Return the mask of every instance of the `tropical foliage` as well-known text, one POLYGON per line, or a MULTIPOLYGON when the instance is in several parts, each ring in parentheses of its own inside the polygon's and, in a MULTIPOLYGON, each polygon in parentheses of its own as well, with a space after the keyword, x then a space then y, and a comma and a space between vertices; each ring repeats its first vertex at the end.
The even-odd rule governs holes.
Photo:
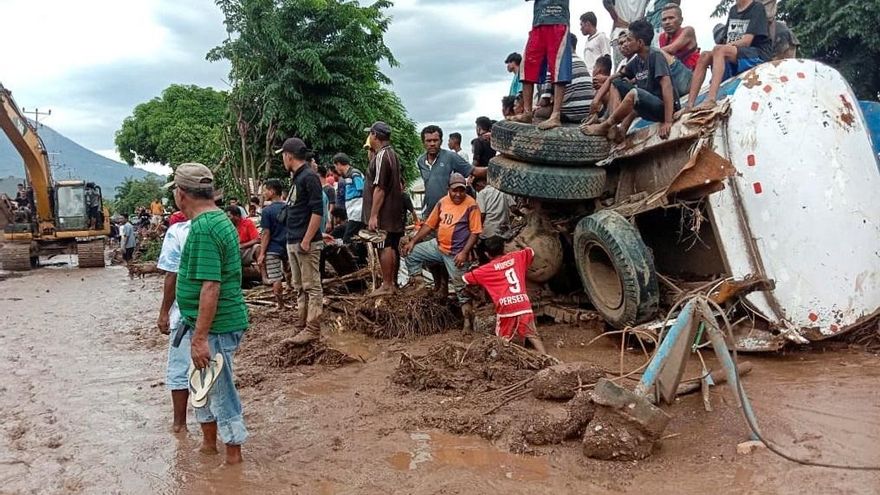
POLYGON ((138 207, 147 207, 154 199, 166 197, 166 191, 162 188, 163 184, 163 180, 155 176, 150 175, 141 179, 137 179, 127 178, 121 185, 117 186, 115 199, 110 209, 115 213, 124 214, 131 214, 135 213, 138 207))
POLYGON ((143 163, 161 163, 173 167, 186 162, 200 162, 212 168, 217 165, 222 155, 222 143, 221 136, 228 103, 226 94, 212 89, 189 85, 171 85, 162 92, 161 96, 136 106, 131 116, 127 117, 116 134, 115 141, 118 153, 128 164, 143 163))
MULTIPOLYGON (((413 124, 399 99, 388 87, 390 80, 380 69, 381 62, 393 66, 398 64, 383 39, 390 21, 383 11, 392 5, 388 0, 378 0, 366 7, 353 0, 216 0, 224 15, 229 38, 207 54, 210 61, 227 60, 231 63, 228 119, 223 130, 225 153, 221 162, 236 182, 250 192, 263 177, 283 174, 279 157, 273 153, 287 137, 299 136, 316 152, 318 163, 328 163, 335 152, 347 152, 361 168, 367 161, 362 148, 365 138, 364 128, 379 119, 387 122, 393 129, 393 141, 405 164, 412 164, 420 151, 420 143, 413 124)), ((407 170, 408 176, 414 176, 414 170, 407 170)))

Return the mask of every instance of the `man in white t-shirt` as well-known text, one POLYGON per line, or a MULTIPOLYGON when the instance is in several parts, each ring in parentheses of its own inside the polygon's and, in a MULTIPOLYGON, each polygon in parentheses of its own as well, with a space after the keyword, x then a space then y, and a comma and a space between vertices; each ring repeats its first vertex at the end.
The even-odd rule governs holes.
POLYGON ((584 44, 583 60, 588 70, 592 71, 598 59, 605 55, 611 55, 611 45, 606 33, 597 31, 597 18, 594 12, 586 12, 580 16, 580 25, 582 34, 586 37, 584 44))
POLYGON ((463 158, 466 162, 471 163, 471 158, 469 152, 461 148, 462 137, 460 133, 454 132, 449 135, 448 141, 448 145, 449 149, 457 154, 463 158))
POLYGON ((166 386, 171 392, 174 415, 173 424, 173 432, 178 433, 186 430, 186 413, 189 394, 188 372, 190 363, 191 336, 189 332, 185 332, 176 298, 176 281, 182 253, 190 228, 190 221, 186 220, 170 225, 165 235, 156 268, 165 271, 162 302, 157 322, 160 332, 169 336, 170 340, 168 355, 166 377, 166 386))
POLYGON ((650 0, 603 0, 603 5, 613 20, 613 29, 611 35, 612 54, 615 68, 617 68, 623 60, 623 56, 620 52, 618 46, 618 38, 621 32, 625 31, 632 22, 645 17, 646 11, 650 0))

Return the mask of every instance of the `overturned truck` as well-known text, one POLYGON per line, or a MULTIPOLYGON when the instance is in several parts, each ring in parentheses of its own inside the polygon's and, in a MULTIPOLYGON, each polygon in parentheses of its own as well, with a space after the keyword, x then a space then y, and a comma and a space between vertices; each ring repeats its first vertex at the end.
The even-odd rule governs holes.
POLYGON ((586 293, 590 302, 610 325, 620 328, 652 321, 677 298, 695 290, 714 294, 749 287, 727 303, 741 350, 776 350, 787 342, 804 343, 823 339, 865 324, 876 324, 880 306, 880 165, 872 147, 871 134, 852 90, 837 71, 816 61, 792 60, 764 64, 723 83, 716 107, 687 114, 674 124, 669 139, 659 139, 657 125, 637 120, 622 143, 615 145, 600 137, 582 135, 576 125, 543 132, 529 125, 501 121, 492 130, 492 146, 501 153, 489 163, 489 184, 523 200, 526 224, 511 242, 511 246, 531 245, 538 254, 529 276, 535 291, 568 296, 586 293))

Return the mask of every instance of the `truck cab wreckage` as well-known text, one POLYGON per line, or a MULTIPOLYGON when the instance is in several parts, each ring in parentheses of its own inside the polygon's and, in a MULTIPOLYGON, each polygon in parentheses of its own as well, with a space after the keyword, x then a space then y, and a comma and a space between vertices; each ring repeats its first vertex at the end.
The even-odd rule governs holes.
POLYGON ((525 223, 510 241, 513 246, 531 245, 538 254, 528 276, 540 294, 536 304, 580 293, 580 284, 592 305, 611 326, 618 328, 640 326, 659 331, 664 324, 656 321, 661 309, 696 293, 705 294, 723 305, 734 330, 736 348, 743 351, 773 351, 790 342, 801 344, 821 340, 866 325, 876 325, 880 309, 880 196, 880 166, 860 104, 842 76, 835 69, 814 61, 790 59, 761 65, 723 83, 716 107, 687 114, 675 122, 668 140, 660 139, 657 125, 637 120, 622 143, 614 146, 603 137, 582 135, 576 126, 539 132, 534 126, 500 121, 492 131, 492 146, 501 153, 489 163, 489 184, 524 200, 525 223))

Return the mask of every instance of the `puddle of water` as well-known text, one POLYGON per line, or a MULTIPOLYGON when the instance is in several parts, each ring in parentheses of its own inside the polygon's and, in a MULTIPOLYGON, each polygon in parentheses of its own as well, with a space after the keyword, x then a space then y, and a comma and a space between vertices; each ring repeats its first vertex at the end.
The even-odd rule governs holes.
POLYGON ((521 481, 542 481, 549 477, 550 467, 546 458, 518 455, 500 450, 487 441, 478 438, 457 436, 440 432, 414 432, 409 435, 414 444, 410 452, 397 452, 388 458, 388 463, 397 471, 414 471, 422 469, 438 469, 442 467, 449 467, 465 469, 485 477, 503 478, 521 481))
POLYGON ((368 360, 378 355, 380 351, 379 341, 368 337, 364 334, 356 332, 331 332, 328 336, 328 344, 332 347, 352 356, 359 357, 364 360, 368 360))
POLYGON ((292 392, 302 398, 313 396, 321 396, 344 390, 349 388, 348 384, 332 380, 316 380, 301 384, 293 388, 292 392))

